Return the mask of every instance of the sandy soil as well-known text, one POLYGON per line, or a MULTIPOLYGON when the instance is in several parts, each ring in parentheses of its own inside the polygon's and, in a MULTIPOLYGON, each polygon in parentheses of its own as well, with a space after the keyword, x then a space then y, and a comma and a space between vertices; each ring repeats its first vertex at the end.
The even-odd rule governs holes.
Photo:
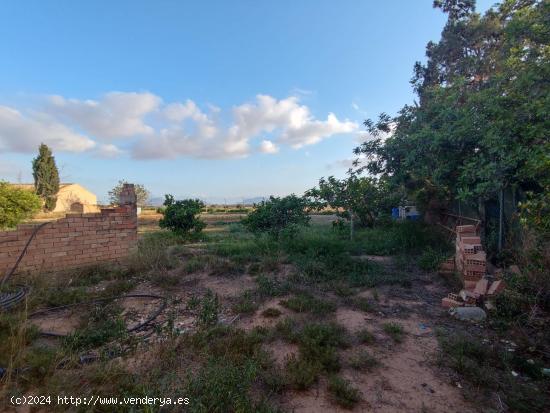
MULTIPOLYGON (((374 310, 367 313, 347 307, 341 307, 334 313, 326 317, 326 321, 335 321, 343 326, 352 334, 365 328, 372 332, 377 340, 371 345, 362 345, 341 351, 343 370, 339 373, 361 392, 363 400, 352 410, 358 412, 378 412, 382 413, 409 412, 475 412, 474 408, 465 401, 459 388, 435 364, 438 346, 434 331, 439 318, 447 316, 437 304, 444 288, 428 281, 413 284, 413 288, 383 287, 377 288, 378 301, 374 300, 373 290, 364 290, 355 295, 372 299, 374 310), (346 362, 352 353, 366 348, 381 364, 368 372, 351 369, 346 362), (406 333, 403 343, 395 343, 383 330, 383 323, 394 322, 402 325, 406 333)), ((169 306, 175 327, 181 331, 193 330, 195 326, 196 312, 185 307, 190 296, 203 294, 209 288, 220 296, 223 309, 220 317, 221 321, 248 330, 260 326, 271 327, 280 320, 288 316, 298 319, 303 315, 293 313, 279 304, 285 297, 274 298, 261 303, 255 313, 249 316, 235 316, 231 311, 231 305, 243 292, 256 286, 255 279, 248 275, 232 277, 213 276, 203 272, 184 276, 178 286, 170 289, 171 302, 169 306), (277 308, 282 314, 277 317, 266 317, 261 313, 268 308, 277 308)), ((308 391, 299 392, 293 391, 284 393, 280 401, 283 408, 289 411, 307 413, 337 412, 344 411, 335 405, 328 394, 326 378, 322 378, 308 391)), ((44 330, 67 333, 77 327, 79 319, 67 314, 58 313, 53 316, 45 316, 32 321, 44 330)), ((159 306, 157 301, 136 299, 123 301, 124 315, 138 323, 159 306)), ((276 364, 283 368, 287 358, 299 351, 297 346, 278 339, 264 346, 272 355, 276 364)), ((132 293, 140 292, 165 295, 166 291, 143 282, 132 293)), ((284 267, 278 277, 289 273, 289 268, 284 267)), ((163 322, 168 316, 166 311, 158 320, 163 322)), ((387 265, 389 260, 376 260, 387 265)))

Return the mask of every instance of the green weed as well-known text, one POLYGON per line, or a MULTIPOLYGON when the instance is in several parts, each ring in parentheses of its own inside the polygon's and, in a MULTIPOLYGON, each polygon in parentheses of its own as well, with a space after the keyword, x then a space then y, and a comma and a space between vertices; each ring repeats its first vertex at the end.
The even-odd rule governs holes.
POLYGON ((336 311, 336 306, 331 302, 317 298, 309 294, 305 293, 300 293, 286 300, 281 301, 280 304, 289 309, 296 312, 300 313, 307 312, 311 312, 318 315, 323 315, 332 312, 336 311))
POLYGON ((378 360, 372 356, 368 351, 362 350, 357 354, 353 355, 350 359, 349 363, 351 367, 357 370, 361 370, 370 371, 376 367, 380 364, 378 360))
POLYGON ((360 391, 353 387, 350 382, 337 376, 331 376, 329 379, 328 390, 335 403, 346 409, 352 409, 355 405, 361 401, 361 395, 360 391))
POLYGON ((366 329, 361 330, 357 332, 357 337, 362 344, 371 344, 375 342, 375 335, 366 329))
POLYGON ((215 294, 210 290, 208 290, 204 297, 201 300, 199 307, 199 311, 197 317, 197 325, 201 327, 207 327, 217 324, 220 308, 219 300, 217 294, 215 294))
POLYGON ((399 343, 403 342, 404 338, 405 332, 403 328, 400 324, 392 322, 388 322, 383 324, 383 329, 395 342, 399 343))
POLYGON ((245 291, 239 298, 233 306, 233 312, 241 314, 252 314, 256 311, 258 307, 258 303, 255 301, 251 291, 245 291))

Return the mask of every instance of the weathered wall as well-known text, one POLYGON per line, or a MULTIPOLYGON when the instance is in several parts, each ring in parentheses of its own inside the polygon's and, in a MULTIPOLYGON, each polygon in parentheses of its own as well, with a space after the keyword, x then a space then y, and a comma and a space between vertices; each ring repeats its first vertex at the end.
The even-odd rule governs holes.
MULTIPOLYGON (((127 256, 129 252, 137 243, 137 217, 135 204, 128 204, 116 208, 102 209, 100 213, 67 214, 65 218, 50 222, 39 230, 30 244, 25 255, 19 265, 17 272, 23 272, 50 271, 89 265, 106 261, 117 261, 127 256)), ((0 232, 0 277, 12 268, 36 226, 37 225, 19 225, 15 231, 0 232)), ((133 187, 129 188, 133 192, 133 187)))

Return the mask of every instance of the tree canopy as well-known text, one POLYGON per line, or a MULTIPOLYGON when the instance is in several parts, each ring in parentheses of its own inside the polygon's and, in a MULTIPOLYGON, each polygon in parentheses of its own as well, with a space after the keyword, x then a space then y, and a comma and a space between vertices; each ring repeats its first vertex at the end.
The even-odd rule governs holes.
POLYGON ((364 124, 373 137, 354 150, 367 158, 361 169, 385 177, 395 185, 404 185, 413 192, 429 189, 448 199, 487 199, 494 196, 503 188, 513 185, 532 192, 533 196, 544 193, 544 179, 550 174, 547 167, 550 149, 550 1, 508 0, 483 15, 474 12, 474 2, 470 0, 438 0, 433 3, 449 15, 440 42, 430 42, 426 48, 427 64, 416 63, 411 82, 418 96, 418 102, 403 107, 395 118, 382 113, 377 121, 367 120, 364 124))
POLYGON ((52 152, 48 146, 42 143, 39 148, 39 153, 32 163, 33 174, 35 189, 36 193, 44 200, 44 208, 48 211, 55 209, 60 182, 58 170, 52 152))
MULTIPOLYGON (((137 201, 137 206, 146 206, 150 198, 150 192, 146 189, 144 185, 140 184, 134 184, 134 190, 136 195, 137 201)), ((120 194, 124 185, 128 183, 126 180, 119 180, 116 186, 111 190, 108 193, 110 203, 115 205, 119 203, 120 194)))
POLYGON ((41 201, 37 194, 30 191, 10 185, 6 182, 0 181, 0 229, 15 227, 18 224, 25 219, 32 217, 32 215, 40 209, 41 205, 41 201))

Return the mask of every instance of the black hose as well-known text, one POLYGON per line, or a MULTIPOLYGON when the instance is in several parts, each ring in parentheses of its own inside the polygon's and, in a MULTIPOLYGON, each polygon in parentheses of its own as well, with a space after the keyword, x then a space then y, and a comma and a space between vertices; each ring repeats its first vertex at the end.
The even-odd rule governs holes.
MULTIPOLYGON (((31 319, 39 315, 45 314, 70 308, 101 303, 107 301, 112 301, 117 299, 132 298, 141 298, 158 299, 162 300, 162 304, 158 308, 151 316, 141 323, 131 328, 127 329, 128 333, 139 331, 157 318, 167 307, 167 297, 148 294, 127 294, 129 295, 124 295, 92 300, 71 304, 43 309, 34 312, 29 315, 27 319, 31 319)), ((65 334, 46 332, 40 332, 41 335, 53 337, 66 337, 65 334)))
POLYGON ((22 285, 17 285, 16 288, 17 288, 15 292, 8 292, 0 293, 0 309, 6 311, 17 304, 23 300, 25 296, 29 293, 30 289, 29 287, 22 285))

